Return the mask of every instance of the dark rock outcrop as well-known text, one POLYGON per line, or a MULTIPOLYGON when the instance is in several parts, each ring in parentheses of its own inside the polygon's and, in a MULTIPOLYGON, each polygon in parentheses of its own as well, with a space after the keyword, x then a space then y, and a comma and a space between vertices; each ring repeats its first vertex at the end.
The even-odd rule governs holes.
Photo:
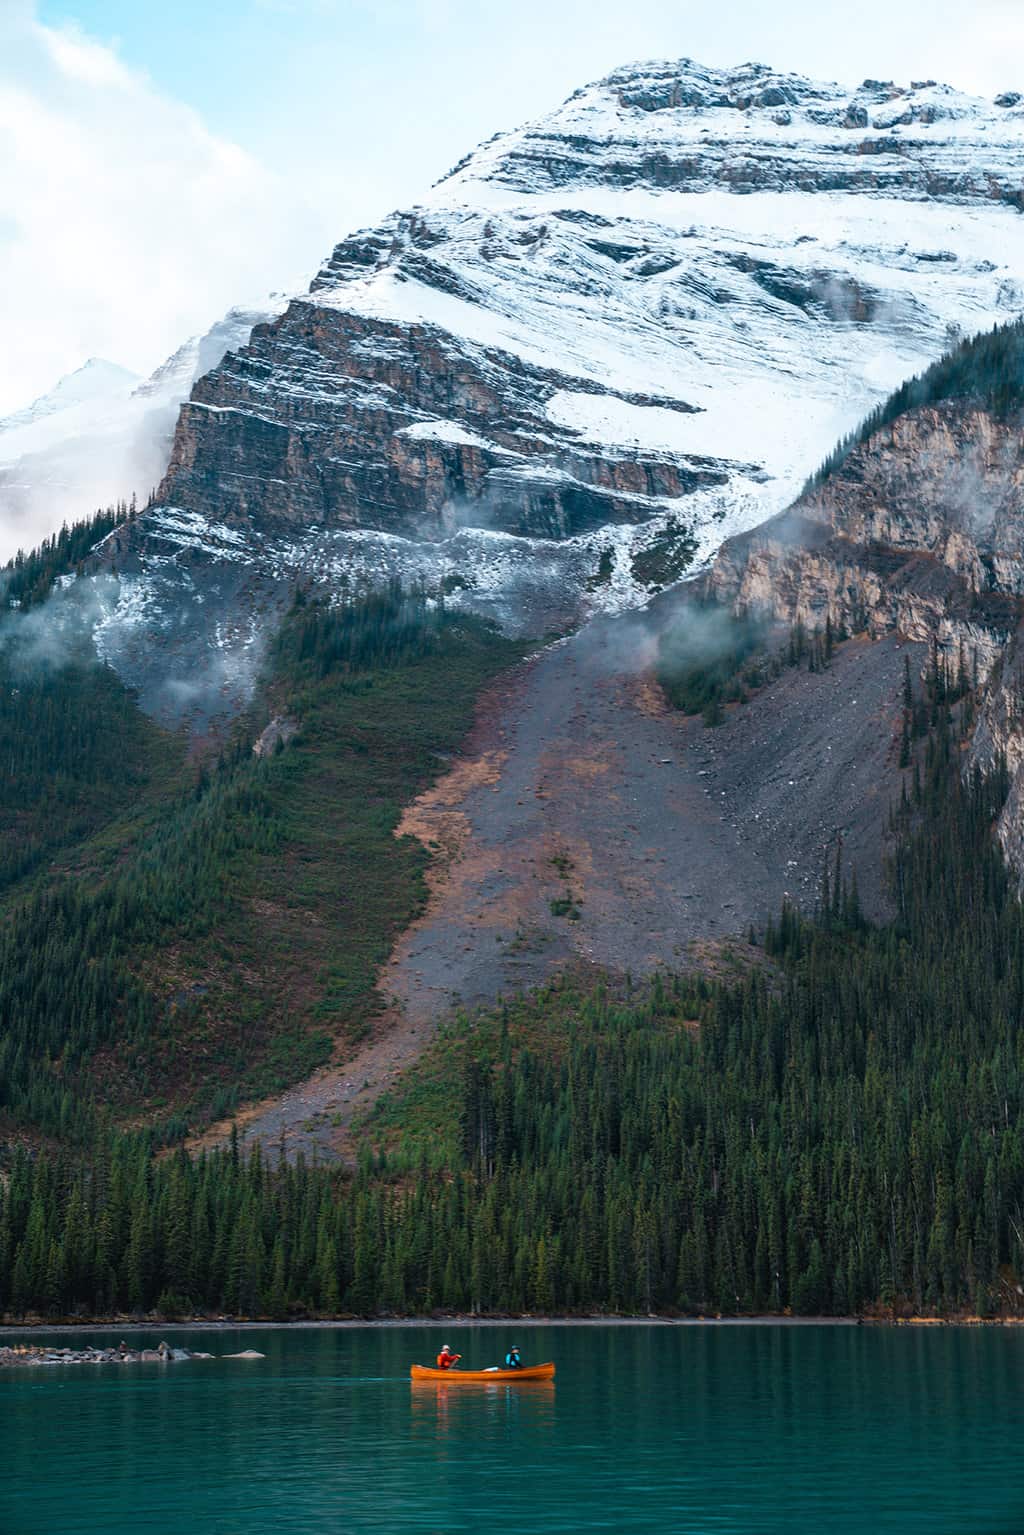
MULTIPOLYGON (((203 378, 184 407, 159 501, 207 513, 232 526, 256 516, 262 524, 381 529, 414 538, 436 539, 465 524, 544 538, 564 538, 593 526, 645 520, 663 503, 704 486, 726 484, 723 467, 661 454, 583 451, 543 413, 545 405, 568 380, 495 349, 478 350, 435 327, 381 322, 296 300, 279 323, 258 328, 248 347, 203 378)), ((662 401, 633 396, 633 403, 658 408, 662 401)), ((621 399, 616 390, 591 387, 591 392, 621 399)))

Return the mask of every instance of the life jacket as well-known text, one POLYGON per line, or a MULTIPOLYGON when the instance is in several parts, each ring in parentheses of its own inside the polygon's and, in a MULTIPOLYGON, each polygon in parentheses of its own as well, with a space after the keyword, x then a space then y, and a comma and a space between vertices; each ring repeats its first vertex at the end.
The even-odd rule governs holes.
POLYGON ((510 1351, 505 1357, 505 1368, 522 1368, 522 1362, 519 1355, 510 1351))
POLYGON ((437 1368, 444 1370, 450 1369, 456 1363, 456 1355, 442 1352, 438 1354, 436 1361, 437 1368))

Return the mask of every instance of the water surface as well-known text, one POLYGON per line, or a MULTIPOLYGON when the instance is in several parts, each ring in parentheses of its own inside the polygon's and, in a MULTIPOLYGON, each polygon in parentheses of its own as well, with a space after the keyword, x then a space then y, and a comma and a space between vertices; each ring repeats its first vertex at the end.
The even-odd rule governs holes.
MULTIPOLYGON (((168 1341, 221 1354, 237 1348, 259 1348, 265 1359, 0 1371, 0 1532, 4 1535, 136 1535, 259 1535, 503 1531, 771 1532, 974 1532, 995 1535, 1024 1531, 1024 1334, 1008 1330, 888 1330, 818 1327, 628 1327, 408 1328, 175 1333, 168 1341), (408 1365, 431 1360, 443 1340, 464 1354, 467 1367, 488 1365, 512 1342, 521 1343, 526 1361, 557 1360, 554 1386, 410 1387, 408 1365)), ((99 1331, 53 1342, 116 1341, 118 1335, 99 1331)))

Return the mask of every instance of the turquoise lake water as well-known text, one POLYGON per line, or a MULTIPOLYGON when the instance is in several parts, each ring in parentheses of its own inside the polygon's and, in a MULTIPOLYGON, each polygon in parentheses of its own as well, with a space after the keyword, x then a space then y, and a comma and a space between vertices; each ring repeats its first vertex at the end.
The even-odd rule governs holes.
MULTIPOLYGON (((638 1327, 422 1328, 174 1333, 168 1341, 221 1354, 240 1347, 262 1350, 266 1359, 7 1371, 0 1374, 0 1530, 3 1535, 135 1535, 264 1535, 396 1532, 528 1531, 538 1535, 587 1530, 690 1532, 912 1532, 1014 1535, 1024 1528, 1024 1334, 1009 1330, 899 1329, 752 1326, 638 1327), (520 1342, 527 1362, 554 1358, 559 1372, 554 1385, 411 1387, 408 1364, 430 1361, 444 1340, 463 1353, 466 1366, 487 1366, 511 1342, 520 1342)), ((45 1335, 52 1342, 116 1341, 118 1335, 98 1331, 78 1337, 45 1335)))

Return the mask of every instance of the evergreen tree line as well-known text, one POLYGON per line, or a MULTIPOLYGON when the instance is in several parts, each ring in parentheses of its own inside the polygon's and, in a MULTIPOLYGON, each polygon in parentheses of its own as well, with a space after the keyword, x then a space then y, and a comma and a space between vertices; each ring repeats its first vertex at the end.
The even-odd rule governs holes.
POLYGON ((14 907, 0 933, 0 1106, 15 1123, 29 1124, 65 1138, 89 1140, 96 1130, 93 1094, 82 1072, 101 1050, 117 1045, 119 1077, 130 1080, 138 1097, 152 1088, 145 1071, 149 1047, 167 1025, 167 1009, 138 975, 132 960, 149 945, 192 938, 207 931, 230 897, 231 859, 243 848, 274 848, 277 830, 262 783, 268 768, 256 762, 240 770, 228 761, 179 802, 133 850, 131 856, 105 880, 67 879, 39 888, 14 907))
POLYGON ((159 732, 140 714, 135 700, 113 674, 69 640, 67 650, 54 661, 46 660, 31 643, 23 645, 9 632, 0 659, 0 892, 24 877, 55 851, 67 848, 92 833, 143 789, 154 761, 168 749, 159 732))
POLYGON ((399 578, 393 578, 384 588, 371 590, 340 603, 318 597, 301 588, 297 591, 290 622, 281 629, 274 648, 278 668, 292 674, 323 678, 332 672, 354 672, 378 666, 396 666, 438 650, 443 634, 461 621, 445 611, 442 598, 431 599, 423 588, 407 589, 399 578))
POLYGON ((816 489, 842 468, 849 455, 876 433, 910 411, 954 399, 979 403, 1000 417, 1020 409, 1024 401, 1024 318, 962 341, 920 375, 912 377, 866 417, 862 423, 841 441, 804 486, 804 495, 816 489))
POLYGON ((66 521, 57 533, 48 537, 35 549, 27 553, 21 550, 10 560, 0 578, 0 588, 9 606, 26 611, 44 601, 50 594, 58 578, 77 570, 99 542, 122 524, 135 518, 137 512, 135 496, 129 502, 121 501, 69 526, 66 521))
POLYGON ((703 713, 706 724, 715 726, 724 719, 724 704, 745 701, 749 690, 767 682, 769 625, 762 621, 735 615, 715 602, 685 607, 679 623, 667 629, 659 640, 656 677, 670 704, 687 715, 703 713))
POLYGON ((701 714, 705 725, 713 728, 725 722, 725 705, 748 703, 751 694, 769 685, 788 668, 805 666, 812 673, 826 670, 831 664, 836 644, 847 638, 846 631, 833 625, 830 615, 821 630, 810 631, 799 621, 783 636, 775 635, 770 621, 747 614, 739 615, 711 600, 685 608, 681 622, 660 637, 656 677, 669 702, 686 715, 701 714))
POLYGON ((105 1140, 91 1160, 17 1154, 0 1196, 0 1310, 204 1309, 250 1315, 478 1310, 851 1313, 876 1305, 984 1313, 1014 1303, 1024 1265, 1024 917, 991 831, 1007 790, 1006 773, 962 778, 958 732, 945 709, 904 799, 893 811, 894 922, 877 929, 864 923, 840 866, 831 869, 815 919, 786 909, 765 935, 765 960, 738 982, 662 977, 631 999, 552 986, 535 1004, 551 1025, 552 1048, 529 1048, 505 1014, 466 1028, 458 1083, 441 1082, 450 1140, 425 1128, 391 1152, 365 1153, 354 1173, 239 1154, 237 1145, 191 1160, 181 1151, 159 1159, 142 1140, 105 1140))

